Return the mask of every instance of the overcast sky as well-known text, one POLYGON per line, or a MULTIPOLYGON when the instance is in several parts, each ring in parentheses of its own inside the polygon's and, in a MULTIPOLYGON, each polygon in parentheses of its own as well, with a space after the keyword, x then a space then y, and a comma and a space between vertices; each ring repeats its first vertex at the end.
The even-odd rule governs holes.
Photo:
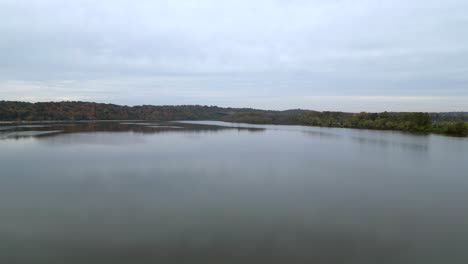
POLYGON ((468 111, 468 0, 262 0, 164 0, 141 1, 105 0, 96 1, 14 0, 0 0, 0 100, 45 101, 56 100, 82 100, 132 105, 147 104, 197 104, 274 109, 302 108, 319 110, 368 111, 468 111))

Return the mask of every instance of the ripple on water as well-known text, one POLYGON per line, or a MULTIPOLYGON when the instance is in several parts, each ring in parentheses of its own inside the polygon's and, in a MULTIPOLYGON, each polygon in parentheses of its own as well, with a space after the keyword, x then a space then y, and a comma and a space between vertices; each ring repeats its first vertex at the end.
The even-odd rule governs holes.
POLYGON ((62 130, 55 130, 51 131, 17 131, 9 133, 6 134, 1 136, 0 139, 10 138, 25 137, 31 137, 45 135, 51 134, 58 133, 62 132, 62 130))
POLYGON ((156 128, 168 128, 177 129, 181 129, 184 127, 174 126, 170 126, 160 125, 156 125, 154 126, 149 126, 147 127, 156 128))
POLYGON ((134 125, 147 126, 158 125, 155 123, 144 123, 130 122, 126 122, 124 123, 119 123, 122 125, 134 125))
POLYGON ((0 131, 4 131, 11 130, 15 128, 15 126, 0 126, 0 131))

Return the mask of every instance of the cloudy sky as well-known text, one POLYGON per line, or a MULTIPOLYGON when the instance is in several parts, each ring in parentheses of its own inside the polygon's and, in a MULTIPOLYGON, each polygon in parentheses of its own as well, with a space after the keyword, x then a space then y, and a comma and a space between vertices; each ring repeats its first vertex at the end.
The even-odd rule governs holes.
POLYGON ((44 101, 57 100, 82 100, 132 105, 147 104, 197 104, 274 109, 302 108, 320 110, 366 111, 468 111, 468 0, 198 0, 154 0, 150 1, 96 0, 59 1, 55 0, 0 0, 0 100, 44 101))

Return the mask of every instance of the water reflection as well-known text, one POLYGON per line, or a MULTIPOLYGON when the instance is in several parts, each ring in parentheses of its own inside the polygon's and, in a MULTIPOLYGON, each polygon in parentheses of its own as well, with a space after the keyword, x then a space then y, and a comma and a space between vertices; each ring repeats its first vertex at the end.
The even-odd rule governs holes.
POLYGON ((60 134, 83 133, 108 132, 129 132, 147 134, 154 134, 172 132, 179 129, 181 133, 195 133, 218 132, 224 130, 232 130, 252 132, 261 132, 265 128, 234 127, 226 127, 222 126, 198 124, 180 123, 162 122, 154 122, 150 123, 146 122, 113 122, 107 121, 105 122, 86 122, 41 124, 9 126, 0 126, 0 139, 4 139, 13 138, 18 139, 26 137, 35 137, 39 138, 55 136, 60 134))
POLYGON ((340 135, 328 132, 318 131, 313 131, 305 130, 307 131, 302 131, 304 134, 309 135, 315 137, 330 138, 339 138, 343 136, 340 136, 340 135))
MULTIPOLYGON (((352 139, 357 142, 361 145, 377 145, 384 148, 393 147, 419 152, 427 152, 429 147, 427 136, 418 136, 419 138, 412 139, 417 142, 407 142, 395 140, 390 140, 381 138, 363 137, 354 137, 353 135, 352 139)), ((408 136, 411 137, 413 136, 408 136)))
POLYGON ((418 136, 391 132, 288 126, 243 126, 223 127, 223 123, 203 123, 107 122, 46 124, 50 127, 19 128, 14 126, 13 132, 63 130, 58 134, 0 141, 0 263, 123 263, 301 263, 392 264, 437 263, 464 264, 468 262, 468 181, 467 172, 468 140, 437 136, 418 136))
POLYGON ((18 139, 26 137, 37 137, 49 135, 54 135, 63 132, 62 130, 56 130, 38 131, 32 130, 30 131, 9 131, 5 133, 1 133, 0 135, 0 139, 6 139, 11 138, 18 139))

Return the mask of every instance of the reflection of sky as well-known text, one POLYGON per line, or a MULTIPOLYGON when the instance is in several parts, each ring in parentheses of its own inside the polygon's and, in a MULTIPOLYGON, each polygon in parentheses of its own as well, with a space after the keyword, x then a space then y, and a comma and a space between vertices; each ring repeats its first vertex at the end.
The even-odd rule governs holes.
MULTIPOLYGON (((317 263, 324 260, 328 263, 372 264, 377 263, 441 263, 450 258, 466 259, 468 240, 468 211, 465 206, 468 195, 467 163, 468 139, 439 136, 419 136, 397 132, 292 126, 251 126, 266 128, 259 133, 239 128, 221 129, 221 121, 204 128, 200 123, 192 129, 176 129, 158 133, 139 133, 140 125, 136 125, 133 132, 128 125, 107 123, 88 127, 52 136, 0 141, 0 234, 0 248, 10 248, 0 255, 0 262, 11 263, 11 257, 28 264, 40 259, 50 264, 55 259, 75 261, 85 259, 87 263, 133 263, 137 260, 145 260, 149 263, 184 263, 188 256, 190 263, 222 263, 227 259, 237 263, 317 263), (422 151, 412 146, 428 146, 422 151)), ((190 126, 185 123, 176 123, 181 126, 190 126)))

